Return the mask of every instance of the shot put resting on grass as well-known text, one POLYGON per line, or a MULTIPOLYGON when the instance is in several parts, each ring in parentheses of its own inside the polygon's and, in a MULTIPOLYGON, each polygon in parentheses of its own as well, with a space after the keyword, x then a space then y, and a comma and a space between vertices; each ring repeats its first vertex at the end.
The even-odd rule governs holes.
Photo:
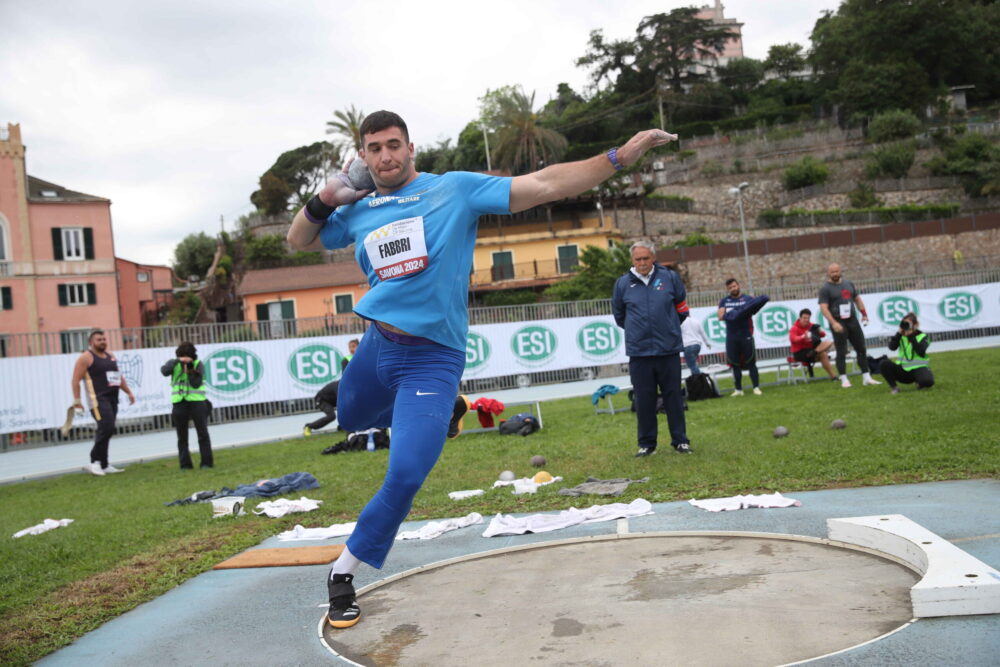
POLYGON ((352 581, 359 563, 381 568, 415 496, 441 453, 453 415, 464 364, 468 325, 467 292, 478 217, 484 214, 508 214, 581 193, 636 162, 649 150, 677 138, 658 129, 639 132, 622 146, 584 161, 552 165, 533 173, 512 178, 462 172, 437 175, 415 171, 414 150, 404 119, 389 111, 378 111, 365 118, 360 129, 362 148, 359 153, 373 180, 375 191, 357 190, 345 172, 332 180, 297 213, 288 234, 288 243, 298 250, 333 249, 355 244, 355 256, 371 287, 354 308, 357 315, 372 322, 342 377, 338 402, 340 422, 347 431, 392 426, 393 443, 383 484, 359 515, 355 529, 327 578, 330 603, 327 623, 336 628, 351 627, 361 618, 352 581))

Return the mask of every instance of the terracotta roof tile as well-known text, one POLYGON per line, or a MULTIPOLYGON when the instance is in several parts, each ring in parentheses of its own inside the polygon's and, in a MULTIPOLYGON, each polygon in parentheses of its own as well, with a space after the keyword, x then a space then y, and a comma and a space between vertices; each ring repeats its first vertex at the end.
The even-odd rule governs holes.
POLYGON ((367 279, 355 262, 338 262, 330 264, 322 264, 247 271, 238 287, 238 293, 244 295, 312 288, 360 284, 367 284, 367 279))
POLYGON ((109 199, 95 196, 70 190, 62 186, 28 175, 28 200, 34 203, 49 202, 78 202, 82 201, 95 202, 109 202, 109 199))

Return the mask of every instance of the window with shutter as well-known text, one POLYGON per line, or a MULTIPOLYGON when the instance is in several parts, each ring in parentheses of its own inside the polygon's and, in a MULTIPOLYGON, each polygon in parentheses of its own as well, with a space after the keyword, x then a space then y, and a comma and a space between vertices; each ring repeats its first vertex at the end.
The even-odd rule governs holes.
POLYGON ((5 286, 0 289, 0 310, 13 310, 12 299, 12 290, 10 286, 5 286))
POLYGON ((61 228, 62 236, 62 259, 76 261, 84 260, 86 258, 84 238, 84 230, 81 228, 61 228))
POLYGON ((91 283, 74 283, 70 284, 62 284, 58 285, 59 299, 60 306, 81 306, 96 303, 96 286, 91 283), (93 297, 93 301, 89 300, 93 297))

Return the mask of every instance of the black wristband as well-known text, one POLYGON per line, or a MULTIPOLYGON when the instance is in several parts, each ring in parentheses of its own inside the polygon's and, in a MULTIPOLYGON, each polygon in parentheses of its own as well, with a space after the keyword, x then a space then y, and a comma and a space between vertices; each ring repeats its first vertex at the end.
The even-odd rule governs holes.
POLYGON ((329 206, 321 201, 318 195, 314 195, 307 203, 304 210, 306 216, 313 224, 321 224, 325 223, 328 217, 335 211, 336 207, 329 206))

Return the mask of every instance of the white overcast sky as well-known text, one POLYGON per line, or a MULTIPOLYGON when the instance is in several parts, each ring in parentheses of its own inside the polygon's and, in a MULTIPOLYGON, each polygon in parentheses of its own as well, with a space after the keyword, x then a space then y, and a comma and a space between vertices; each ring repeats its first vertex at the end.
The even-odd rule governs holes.
MULTIPOLYGON (((608 39, 631 38, 642 17, 692 3, 675 0, 511 0, 496 2, 429 0, 423 2, 340 0, 0 0, 0 124, 21 123, 29 174, 75 190, 111 199, 117 256, 144 263, 170 264, 175 245, 191 232, 218 232, 221 214, 229 230, 240 215, 252 211, 248 198, 262 173, 286 150, 328 138, 324 130, 334 111, 353 105, 368 112, 386 107, 403 115, 418 148, 456 135, 478 112, 478 98, 489 88, 519 83, 543 105, 563 81, 580 91, 587 85, 587 72, 572 63, 586 51, 589 32, 600 27, 608 39)), ((729 0, 725 14, 743 22, 745 56, 763 58, 772 44, 797 42, 808 48, 808 34, 824 9, 836 10, 839 0, 729 0)))

